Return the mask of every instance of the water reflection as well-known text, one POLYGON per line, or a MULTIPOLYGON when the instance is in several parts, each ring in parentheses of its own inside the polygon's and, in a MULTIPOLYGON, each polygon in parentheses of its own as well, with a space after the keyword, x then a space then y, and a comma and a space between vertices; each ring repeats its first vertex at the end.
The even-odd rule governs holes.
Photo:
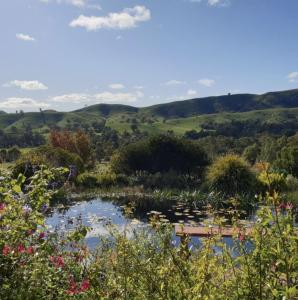
MULTIPOLYGON (((192 205, 178 201, 167 200, 163 201, 152 201, 152 199, 134 197, 130 198, 124 197, 113 200, 96 197, 89 199, 81 199, 79 198, 67 200, 62 204, 56 206, 48 217, 46 222, 51 230, 68 231, 72 229, 76 225, 80 223, 90 227, 91 229, 86 238, 86 243, 90 248, 94 248, 99 243, 99 236, 104 236, 109 234, 106 224, 113 224, 118 230, 122 231, 126 230, 127 235, 132 234, 133 230, 144 228, 149 230, 148 221, 153 216, 164 222, 174 224, 183 224, 189 226, 195 226, 202 225, 210 216, 203 211, 192 205), (132 214, 129 218, 124 212, 124 207, 129 204, 133 206, 132 214)), ((192 244, 196 245, 200 245, 200 238, 192 238, 192 244)), ((180 239, 173 234, 173 243, 179 244, 180 239)), ((232 238, 225 238, 226 245, 232 245, 232 238)))

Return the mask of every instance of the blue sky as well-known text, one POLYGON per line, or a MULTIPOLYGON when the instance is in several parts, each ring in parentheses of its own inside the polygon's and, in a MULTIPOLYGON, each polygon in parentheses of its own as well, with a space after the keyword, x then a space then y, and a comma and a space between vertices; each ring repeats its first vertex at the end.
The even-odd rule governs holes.
POLYGON ((39 109, 71 110, 96 103, 121 103, 138 106, 143 106, 176 100, 230 93, 260 93, 271 91, 298 88, 298 0, 120 0, 0 0, 0 34, 1 38, 0 51, 0 110, 13 111, 22 109, 26 111, 35 111, 39 109))

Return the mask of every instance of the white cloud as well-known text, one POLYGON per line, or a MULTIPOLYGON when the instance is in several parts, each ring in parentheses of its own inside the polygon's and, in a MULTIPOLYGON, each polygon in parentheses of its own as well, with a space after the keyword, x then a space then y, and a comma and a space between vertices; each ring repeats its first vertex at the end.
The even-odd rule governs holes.
POLYGON ((105 28, 112 29, 127 29, 131 28, 136 27, 139 22, 143 22, 151 20, 151 14, 150 10, 143 6, 136 6, 132 8, 125 8, 122 12, 118 13, 110 13, 106 16, 102 17, 92 16, 87 16, 81 15, 76 19, 73 20, 69 25, 72 27, 82 27, 89 31, 94 31, 105 28))
POLYGON ((8 98, 3 101, 0 101, 0 107, 1 109, 10 110, 21 110, 19 109, 28 110, 26 111, 38 108, 48 108, 49 106, 49 104, 44 102, 40 102, 30 98, 26 98, 10 97, 12 98, 8 98))
POLYGON ((164 83, 164 85, 170 86, 175 85, 179 85, 186 84, 186 82, 184 81, 175 80, 171 80, 164 83))
POLYGON ((132 87, 137 90, 141 90, 145 88, 143 86, 135 85, 137 86, 132 87))
POLYGON ((40 2, 47 3, 69 4, 80 8, 87 8, 100 10, 102 9, 100 5, 98 4, 90 3, 90 0, 40 0, 40 2))
POLYGON ((29 81, 14 80, 10 82, 3 85, 5 87, 16 87, 20 88, 24 90, 44 90, 48 89, 48 87, 42 83, 36 80, 30 81, 29 81))
POLYGON ((190 2, 195 3, 199 3, 206 2, 209 6, 216 7, 223 7, 228 6, 232 3, 231 2, 230 0, 204 0, 206 1, 202 0, 189 0, 190 2))
POLYGON ((230 0, 208 0, 208 5, 213 6, 226 6, 230 5, 230 0))
POLYGON ((55 102, 62 104, 71 104, 69 103, 78 104, 87 104, 103 103, 116 102, 121 103, 130 102, 134 102, 144 97, 144 94, 138 91, 133 93, 114 93, 107 91, 103 91, 105 92, 95 94, 75 93, 66 94, 53 97, 49 99, 50 101, 55 102))
POLYGON ((298 72, 290 72, 292 73, 288 74, 288 78, 289 82, 293 83, 297 83, 298 81, 298 72))
POLYGON ((24 41, 28 41, 30 42, 35 41, 35 38, 29 35, 21 33, 17 33, 16 36, 17 39, 24 41))
POLYGON ((187 95, 189 96, 193 96, 197 94, 197 91, 192 89, 190 89, 187 91, 187 95))
POLYGON ((113 83, 115 84, 111 84, 110 83, 109 88, 114 89, 124 89, 125 87, 123 84, 119 83, 113 83))
POLYGON ((87 102, 91 100, 91 96, 87 94, 79 93, 73 93, 71 94, 66 94, 58 96, 52 97, 51 100, 55 102, 64 103, 72 103, 79 104, 83 102, 87 102))
POLYGON ((94 95, 95 100, 99 102, 107 103, 112 102, 119 102, 117 103, 126 102, 134 102, 144 97, 144 94, 142 92, 130 93, 120 93, 102 92, 104 93, 99 93, 94 95))
POLYGON ((207 87, 211 87, 215 85, 216 81, 215 83, 215 80, 207 78, 203 78, 203 79, 198 80, 198 83, 202 85, 207 87))

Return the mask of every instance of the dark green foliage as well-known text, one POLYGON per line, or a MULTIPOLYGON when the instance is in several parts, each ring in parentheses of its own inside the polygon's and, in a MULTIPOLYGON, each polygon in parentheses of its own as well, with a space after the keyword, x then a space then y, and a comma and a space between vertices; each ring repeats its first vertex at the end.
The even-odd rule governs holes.
POLYGON ((286 171, 286 172, 291 174, 296 177, 298 177, 298 147, 296 146, 291 146, 289 147, 284 147, 281 151, 279 155, 279 157, 275 163, 275 166, 282 170, 286 171))
POLYGON ((209 168, 207 174, 207 180, 212 190, 222 193, 228 196, 234 196, 238 194, 250 194, 253 190, 256 183, 256 179, 248 164, 240 157, 236 155, 225 155, 227 156, 219 157, 209 168))
POLYGON ((249 163, 254 164, 256 161, 260 151, 259 146, 255 143, 251 145, 250 145, 244 149, 243 154, 243 156, 249 163))
POLYGON ((196 188, 200 185, 201 181, 197 176, 193 176, 184 174, 178 174, 174 171, 170 171, 165 173, 159 173, 151 174, 147 172, 138 172, 133 176, 129 177, 130 185, 135 186, 142 186, 146 189, 168 189, 181 190, 185 189, 196 188))
POLYGON ((5 159, 9 162, 17 160, 20 156, 21 155, 21 151, 17 148, 19 147, 13 147, 7 150, 7 159, 5 159))
POLYGON ((79 187, 91 188, 95 188, 97 185, 97 179, 96 175, 88 173, 81 173, 76 179, 76 185, 81 186, 79 187))
POLYGON ((150 173, 166 172, 173 170, 179 173, 197 173, 199 176, 208 163, 208 159, 206 153, 201 148, 201 147, 194 143, 186 140, 167 135, 159 135, 137 143, 129 145, 120 150, 112 159, 112 168, 117 173, 122 173, 131 174, 137 171, 146 171, 150 173))

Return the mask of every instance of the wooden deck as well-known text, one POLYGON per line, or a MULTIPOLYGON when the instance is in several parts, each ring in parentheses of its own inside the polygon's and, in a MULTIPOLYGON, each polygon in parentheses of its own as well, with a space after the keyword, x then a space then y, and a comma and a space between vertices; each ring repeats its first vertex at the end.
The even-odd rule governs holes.
POLYGON ((219 227, 207 227, 201 226, 197 227, 187 226, 176 225, 175 228, 175 232, 177 236, 181 236, 185 234, 189 236, 203 237, 207 237, 213 235, 219 234, 219 233, 224 237, 231 237, 234 235, 238 235, 239 233, 247 235, 250 235, 252 230, 251 228, 244 228, 239 231, 239 229, 235 229, 231 227, 217 228, 219 227))

